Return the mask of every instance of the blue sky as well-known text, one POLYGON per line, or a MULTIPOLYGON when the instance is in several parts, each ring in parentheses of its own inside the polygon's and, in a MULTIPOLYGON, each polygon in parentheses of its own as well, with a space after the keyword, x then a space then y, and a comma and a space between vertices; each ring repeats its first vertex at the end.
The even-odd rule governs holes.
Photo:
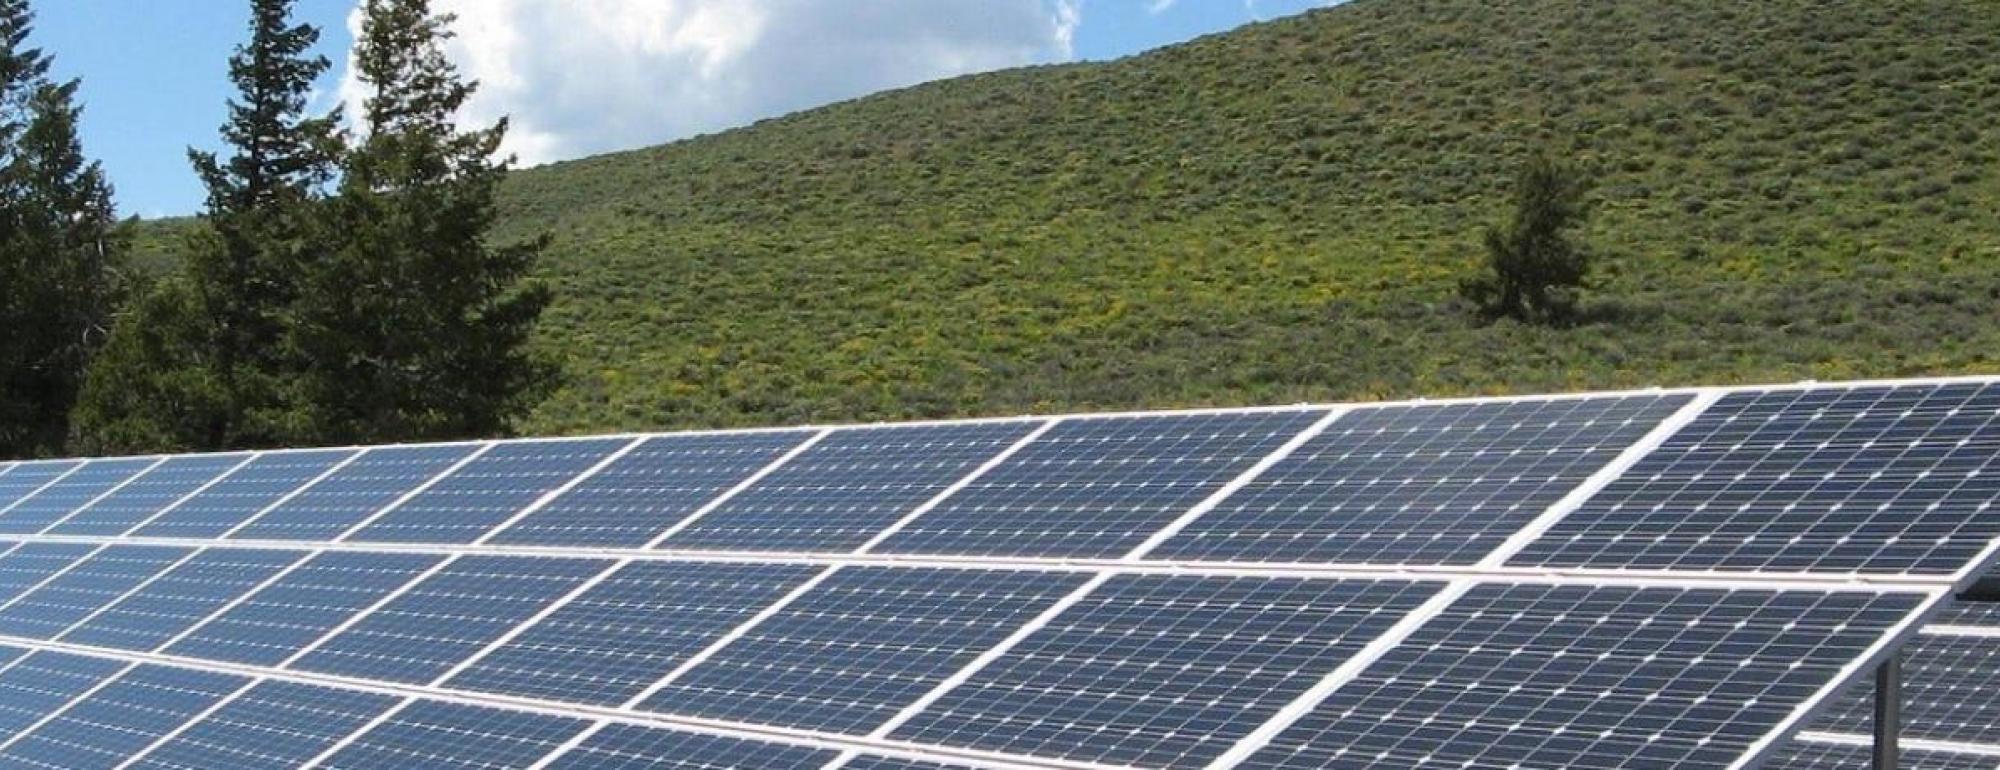
MULTIPOLYGON (((1324 0, 436 0, 462 16, 454 59, 488 86, 465 117, 476 122, 510 114, 517 128, 508 148, 530 164, 650 145, 881 90, 974 71, 1067 60, 1114 58, 1326 4, 1324 0)), ((121 213, 151 217, 190 213, 200 208, 202 193, 184 158, 188 146, 212 147, 229 96, 225 59, 244 34, 248 3, 240 0, 41 0, 34 43, 55 54, 59 75, 84 78, 86 150, 103 161, 117 188, 121 213)), ((352 39, 346 27, 357 0, 299 0, 299 17, 324 28, 323 53, 336 62, 319 95, 323 108, 359 93, 345 75, 344 59, 352 39)))

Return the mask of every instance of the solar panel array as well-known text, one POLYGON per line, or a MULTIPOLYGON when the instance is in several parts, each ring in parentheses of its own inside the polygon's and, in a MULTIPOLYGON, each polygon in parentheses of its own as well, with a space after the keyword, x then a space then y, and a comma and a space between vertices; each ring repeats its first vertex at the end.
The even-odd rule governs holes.
MULTIPOLYGON (((1853 747, 1787 739, 1906 638, 2000 550, 2000 382, 1979 379, 1101 416, 0 464, 0 768, 874 768, 1737 767, 1853 747)), ((1960 698, 1959 725, 1983 718, 1977 698, 1960 698)))

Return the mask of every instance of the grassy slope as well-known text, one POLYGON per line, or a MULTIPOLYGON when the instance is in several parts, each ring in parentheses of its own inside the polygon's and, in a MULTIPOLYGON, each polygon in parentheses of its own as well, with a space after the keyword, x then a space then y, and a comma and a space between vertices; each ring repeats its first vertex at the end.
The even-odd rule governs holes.
POLYGON ((1222 404, 2000 370, 2000 35, 2000 5, 1986 0, 1773 0, 1769 2, 1618 0, 1363 0, 1118 62, 1009 71, 885 94, 703 139, 523 172, 508 188, 506 238, 547 229, 556 239, 545 266, 563 293, 543 340, 568 361, 574 381, 522 427, 535 432, 779 423, 1119 407, 1222 404), (1501 214, 1510 168, 1536 144, 1566 149, 1598 170, 1598 213, 1588 235, 1603 257, 1594 321, 1569 331, 1473 324, 1453 301, 1454 282, 1476 263, 1478 228, 1501 214))

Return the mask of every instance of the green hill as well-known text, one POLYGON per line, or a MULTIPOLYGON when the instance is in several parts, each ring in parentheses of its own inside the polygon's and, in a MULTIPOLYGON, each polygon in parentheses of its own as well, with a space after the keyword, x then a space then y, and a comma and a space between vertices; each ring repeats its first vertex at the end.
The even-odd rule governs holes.
POLYGON ((1008 71, 900 90, 701 139, 521 172, 506 190, 507 238, 548 230, 556 239, 544 267, 562 292, 543 339, 568 362, 573 382, 522 427, 536 433, 955 415, 2000 371, 2000 14, 1991 0, 1522 0, 1361 0, 1120 61, 1008 71), (1602 259, 1588 324, 1560 330, 1475 323, 1453 298, 1456 281, 1478 261, 1478 229, 1501 216, 1513 167, 1538 145, 1564 149, 1594 170, 1596 214, 1587 236, 1602 259))

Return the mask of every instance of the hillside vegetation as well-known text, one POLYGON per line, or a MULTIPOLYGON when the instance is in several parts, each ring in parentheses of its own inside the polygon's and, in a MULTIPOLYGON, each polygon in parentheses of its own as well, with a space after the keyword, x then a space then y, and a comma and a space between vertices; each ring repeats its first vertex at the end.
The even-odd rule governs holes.
POLYGON ((560 291, 540 340, 567 362, 571 383, 521 427, 539 433, 1506 392, 2000 371, 2000 4, 1985 0, 1520 0, 1360 0, 1116 62, 1017 70, 925 85, 686 142, 520 172, 505 191, 503 238, 554 235, 543 269, 560 291), (1514 167, 1538 147, 1551 147, 1592 169, 1595 216, 1586 233, 1600 260, 1585 324, 1559 329, 1476 322, 1454 297, 1455 283, 1479 261, 1479 229, 1502 215, 1514 167))

